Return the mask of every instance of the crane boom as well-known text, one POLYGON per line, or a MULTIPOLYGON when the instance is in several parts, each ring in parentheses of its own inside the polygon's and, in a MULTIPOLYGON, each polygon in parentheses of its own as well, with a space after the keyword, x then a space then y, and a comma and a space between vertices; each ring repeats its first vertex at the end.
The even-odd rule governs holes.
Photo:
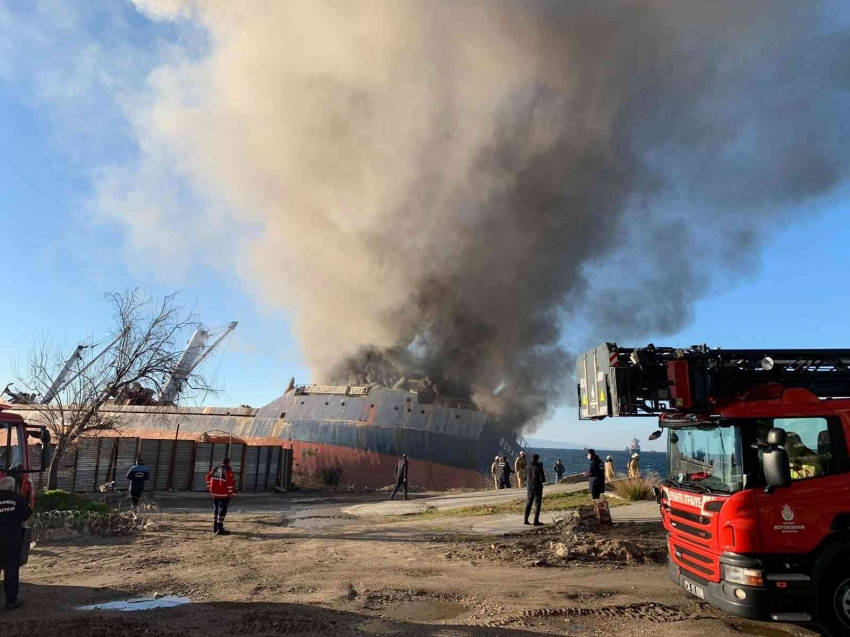
POLYGON ((160 395, 158 402, 163 405, 169 405, 174 404, 183 388, 184 383, 188 380, 193 370, 203 363, 228 335, 234 331, 238 323, 235 321, 230 323, 218 339, 207 347, 207 341, 210 335, 208 330, 202 326, 197 329, 188 343, 160 395))
POLYGON ((68 360, 60 373, 40 401, 43 404, 48 404, 62 392, 66 387, 87 370, 98 360, 115 346, 125 335, 129 329, 129 327, 119 334, 99 353, 95 356, 85 365, 69 378, 68 375, 75 363, 82 360, 82 351, 87 348, 92 346, 79 345, 68 360))
POLYGON ((759 385, 777 382, 788 388, 805 388, 821 398, 850 397, 850 349, 713 349, 703 344, 684 349, 650 345, 643 348, 620 348, 614 343, 607 343, 578 356, 576 372, 580 419, 596 420, 611 416, 656 416, 670 411, 708 410, 719 400, 730 400, 759 385))

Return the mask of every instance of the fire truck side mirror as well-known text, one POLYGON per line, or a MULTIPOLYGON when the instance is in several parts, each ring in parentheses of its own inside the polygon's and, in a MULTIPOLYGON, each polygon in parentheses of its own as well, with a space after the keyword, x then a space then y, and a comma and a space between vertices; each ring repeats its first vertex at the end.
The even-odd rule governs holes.
POLYGON ((662 436, 663 432, 664 431, 659 429, 659 430, 654 431, 649 437, 649 441, 653 441, 657 440, 662 436))
POLYGON ((773 428, 767 434, 767 445, 763 452, 763 468, 768 489, 783 488, 791 485, 791 473, 789 456, 784 446, 786 439, 786 432, 779 428, 773 428))

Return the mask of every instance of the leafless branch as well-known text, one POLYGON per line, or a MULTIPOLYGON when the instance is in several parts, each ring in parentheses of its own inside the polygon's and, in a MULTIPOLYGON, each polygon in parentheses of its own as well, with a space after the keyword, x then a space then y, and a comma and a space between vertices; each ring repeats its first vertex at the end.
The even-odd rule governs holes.
MULTIPOLYGON (((37 395, 31 407, 35 414, 35 420, 49 428, 57 447, 51 463, 49 488, 55 488, 56 474, 61 458, 73 445, 79 437, 121 429, 120 417, 102 408, 110 403, 155 404, 180 358, 188 338, 200 324, 195 310, 186 311, 176 304, 176 295, 170 295, 158 300, 137 289, 124 292, 113 292, 105 295, 105 300, 113 309, 113 327, 97 346, 115 341, 115 345, 98 358, 96 348, 84 349, 83 357, 71 371, 71 379, 47 404, 41 401, 63 368, 70 353, 65 344, 56 344, 46 335, 32 346, 23 369, 15 366, 16 390, 37 395)), ((219 390, 199 372, 193 371, 182 385, 182 399, 189 399, 201 395, 216 394, 219 390)))

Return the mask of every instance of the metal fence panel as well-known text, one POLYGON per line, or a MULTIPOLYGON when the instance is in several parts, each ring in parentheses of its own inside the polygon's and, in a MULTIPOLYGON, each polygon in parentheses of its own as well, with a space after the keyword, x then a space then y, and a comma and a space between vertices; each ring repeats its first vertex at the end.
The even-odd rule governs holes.
MULTIPOLYGON (((140 456, 152 473, 146 487, 149 491, 175 490, 206 491, 205 478, 210 469, 218 465, 225 456, 229 456, 237 482, 237 489, 246 492, 264 492, 276 487, 290 490, 293 462, 293 451, 276 446, 246 446, 241 443, 197 443, 193 441, 126 438, 86 438, 80 440, 74 450, 61 458, 58 476, 58 488, 70 491, 94 491, 100 485, 111 479, 115 479, 120 490, 127 489, 126 474, 140 456)), ((40 488, 46 488, 47 472, 32 476, 40 488)), ((38 453, 34 446, 29 453, 38 453)))
POLYGON ((278 482, 278 475, 280 464, 280 447, 268 447, 268 468, 266 484, 266 490, 270 490, 274 486, 281 486, 278 482))
POLYGON ((88 492, 96 490, 96 476, 98 460, 98 454, 100 438, 82 438, 78 440, 77 446, 76 469, 74 473, 74 483, 73 490, 77 492, 88 492))
POLYGON ((293 459, 293 450, 289 449, 277 448, 279 458, 280 456, 277 486, 287 491, 291 490, 293 459))
POLYGON ((231 460, 231 467, 234 474, 237 492, 243 489, 241 477, 243 459, 244 445, 240 443, 241 444, 233 444, 229 445, 229 451, 227 451, 231 460))
POLYGON ((100 445, 100 451, 97 472, 97 486, 114 479, 113 475, 114 471, 115 457, 115 451, 118 439, 110 437, 111 438, 101 438, 100 445))
POLYGON ((220 465, 222 460, 227 457, 228 449, 228 445, 223 443, 216 443, 212 445, 213 450, 212 453, 212 462, 208 470, 216 467, 220 465))
POLYGON ((269 478, 268 474, 269 464, 269 451, 272 447, 262 446, 258 448, 258 458, 256 491, 259 492, 265 492, 269 486, 269 478))
POLYGON ((145 490, 152 490, 156 482, 157 469, 156 464, 158 457, 161 440, 151 439, 141 439, 140 446, 139 456, 148 468, 150 473, 148 480, 145 486, 145 490))
MULTIPOLYGON (((194 468, 193 461, 193 454, 195 449, 195 445, 194 441, 180 440, 176 442, 174 466, 171 484, 171 489, 177 491, 190 490, 192 485, 193 472, 194 468)), ((205 471, 202 480, 205 476, 205 471)))
POLYGON ((195 450, 194 472, 191 486, 191 490, 196 491, 203 491, 207 490, 205 479, 209 471, 212 464, 212 457, 215 445, 212 443, 196 443, 195 450))
POLYGON ((125 490, 129 488, 126 478, 127 473, 135 464, 137 456, 138 438, 120 438, 118 444, 118 448, 115 473, 116 486, 121 490, 125 490))
POLYGON ((153 490, 163 491, 168 488, 169 478, 171 467, 171 461, 174 448, 174 441, 170 440, 161 440, 158 451, 158 456, 156 460, 155 479, 151 480, 153 490))
POLYGON ((74 488, 74 469, 76 462, 76 450, 71 450, 64 455, 59 461, 59 466, 57 474, 57 488, 71 492, 74 488))
POLYGON ((247 492, 257 492, 257 475, 259 467, 258 462, 259 454, 261 447, 252 446, 247 448, 245 455, 245 462, 244 473, 243 490, 247 492))

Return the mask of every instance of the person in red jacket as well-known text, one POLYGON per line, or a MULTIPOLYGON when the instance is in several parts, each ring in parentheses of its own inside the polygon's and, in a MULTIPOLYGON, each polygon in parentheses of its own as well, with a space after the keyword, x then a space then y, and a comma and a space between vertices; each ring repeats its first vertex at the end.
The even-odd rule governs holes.
POLYGON ((224 457, 220 466, 210 471, 206 476, 206 484, 214 502, 214 533, 218 535, 228 535, 231 533, 225 530, 224 523, 230 500, 235 494, 235 481, 233 472, 230 466, 230 458, 224 457))

